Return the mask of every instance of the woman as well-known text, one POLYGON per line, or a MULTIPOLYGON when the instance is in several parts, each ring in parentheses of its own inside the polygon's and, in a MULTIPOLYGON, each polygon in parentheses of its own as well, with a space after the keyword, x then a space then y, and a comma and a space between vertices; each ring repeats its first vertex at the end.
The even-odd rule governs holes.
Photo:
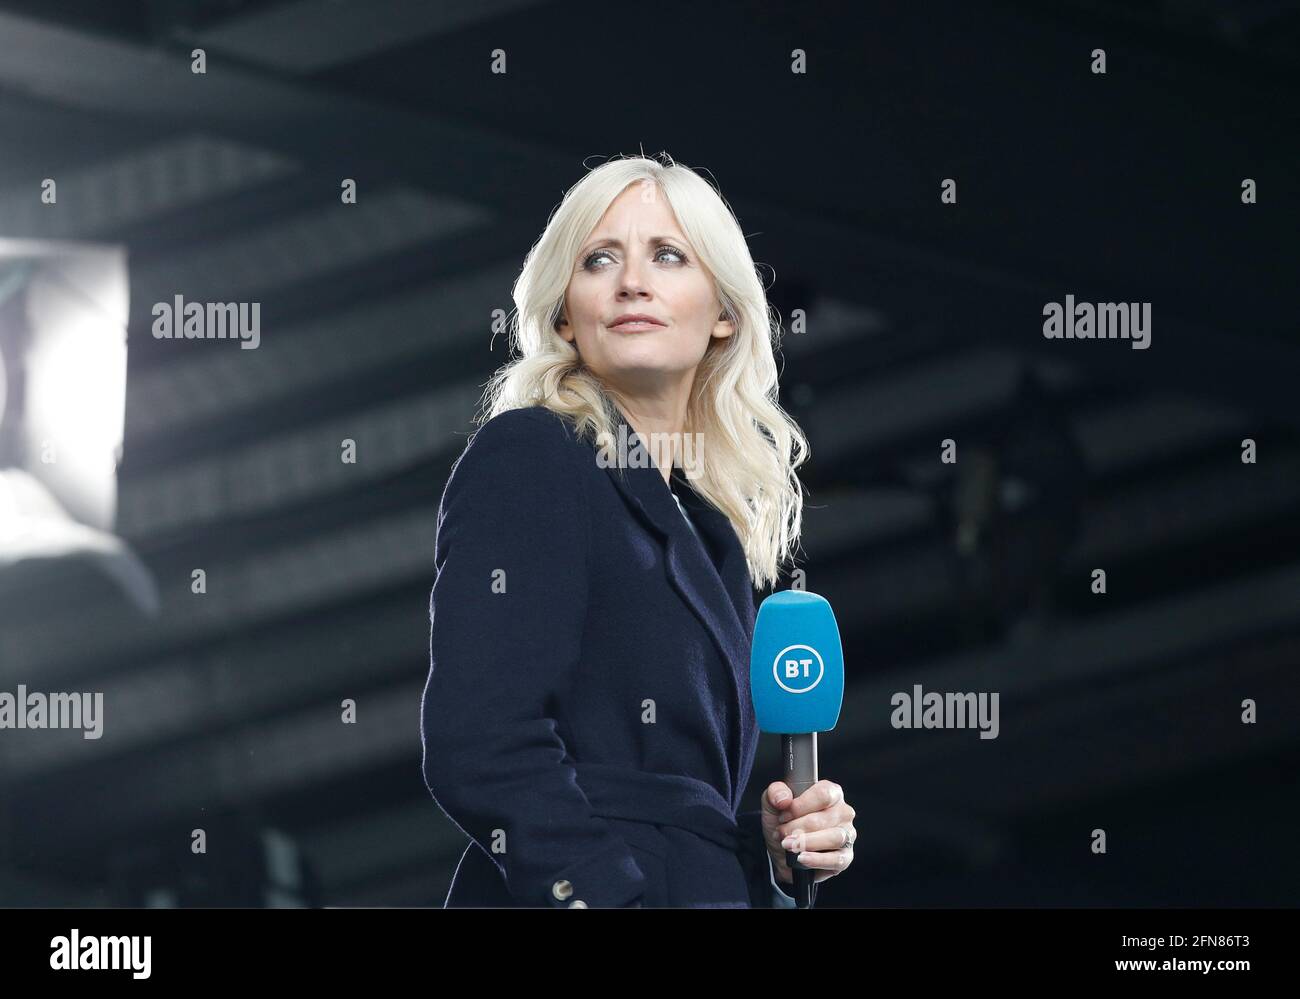
POLYGON ((423 778, 439 806, 472 839, 458 866, 445 906, 792 906, 786 849, 795 849, 818 882, 841 872, 852 859, 853 811, 834 782, 822 780, 795 799, 780 780, 764 790, 761 812, 737 813, 758 742, 748 678, 755 586, 770 586, 798 540, 802 499, 794 469, 808 456, 803 434, 777 403, 771 313, 739 225, 715 189, 686 166, 641 157, 610 160, 569 190, 528 257, 513 292, 515 357, 489 382, 482 423, 451 471, 439 513, 431 607, 430 670, 422 704, 423 778))

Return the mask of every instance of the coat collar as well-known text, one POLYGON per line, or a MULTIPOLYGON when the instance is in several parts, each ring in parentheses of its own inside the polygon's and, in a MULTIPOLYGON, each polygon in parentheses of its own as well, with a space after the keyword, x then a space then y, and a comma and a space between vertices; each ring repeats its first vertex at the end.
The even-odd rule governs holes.
POLYGON ((681 467, 674 467, 671 474, 675 488, 671 490, 650 456, 649 447, 636 448, 640 439, 620 412, 614 429, 616 450, 625 440, 627 455, 638 449, 644 464, 619 461, 606 469, 627 502, 665 544, 665 564, 669 581, 710 634, 727 669, 731 716, 739 722, 730 734, 733 809, 738 806, 755 748, 756 737, 749 679, 750 649, 754 622, 752 585, 743 548, 727 516, 694 490, 681 467), (702 537, 697 539, 672 498, 675 491, 702 537))

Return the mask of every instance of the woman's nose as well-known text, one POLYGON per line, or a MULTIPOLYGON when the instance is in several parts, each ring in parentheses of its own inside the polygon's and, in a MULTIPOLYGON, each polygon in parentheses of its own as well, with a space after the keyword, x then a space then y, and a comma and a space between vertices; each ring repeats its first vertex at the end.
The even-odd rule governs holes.
POLYGON ((620 277, 620 294, 629 295, 643 295, 647 290, 641 268, 639 263, 628 262, 623 268, 620 277))

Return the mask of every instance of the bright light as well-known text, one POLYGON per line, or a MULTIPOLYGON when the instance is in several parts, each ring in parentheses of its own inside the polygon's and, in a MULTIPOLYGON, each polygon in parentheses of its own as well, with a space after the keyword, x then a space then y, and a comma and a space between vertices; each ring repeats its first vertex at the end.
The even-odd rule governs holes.
POLYGON ((45 444, 54 446, 56 464, 71 462, 97 479, 114 474, 124 431, 124 392, 126 372, 126 351, 124 341, 95 316, 82 313, 65 316, 61 328, 44 332, 33 346, 28 367, 30 444, 38 460, 45 444))
MULTIPOLYGON (((0 468, 0 571, 28 560, 81 556, 90 558, 122 588, 139 607, 153 614, 158 610, 157 589, 147 569, 113 530, 117 495, 116 470, 121 457, 125 418, 126 333, 129 287, 124 249, 86 244, 0 239, 0 260, 16 259, 6 319, 23 325, 6 331, 10 365, 23 379, 22 406, 8 429, 21 437, 16 467, 0 468)), ((0 412, 6 386, 4 367, 0 364, 0 412)))

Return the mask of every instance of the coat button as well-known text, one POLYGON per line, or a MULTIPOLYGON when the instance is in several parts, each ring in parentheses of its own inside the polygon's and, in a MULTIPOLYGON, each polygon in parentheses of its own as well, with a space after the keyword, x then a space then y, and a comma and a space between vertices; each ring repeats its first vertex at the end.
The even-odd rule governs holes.
POLYGON ((586 903, 580 899, 576 899, 569 904, 569 908, 586 908, 588 907, 586 903))
POLYGON ((573 888, 571 884, 568 880, 557 880, 553 885, 552 890, 553 896, 557 899, 562 901, 569 898, 573 892, 573 888))

